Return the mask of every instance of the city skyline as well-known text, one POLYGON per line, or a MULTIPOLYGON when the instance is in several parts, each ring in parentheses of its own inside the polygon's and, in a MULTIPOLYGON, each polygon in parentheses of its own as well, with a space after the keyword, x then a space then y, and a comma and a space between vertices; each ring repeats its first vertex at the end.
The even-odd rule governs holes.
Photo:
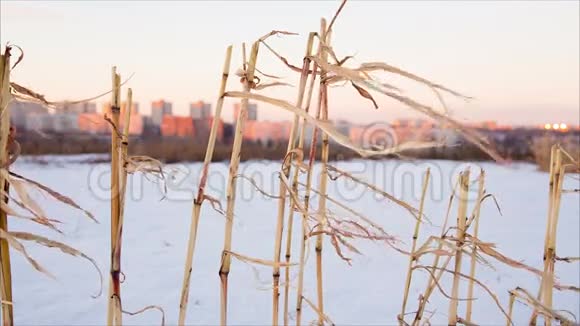
MULTIPOLYGON (((307 33, 318 26, 318 12, 330 18, 339 2, 323 1, 309 2, 309 10, 304 10, 300 2, 179 2, 169 3, 91 2, 84 4, 69 2, 1 2, 0 42, 9 42, 24 47, 24 61, 13 71, 13 79, 56 100, 87 98, 106 90, 110 82, 110 67, 115 64, 125 77, 136 73, 128 85, 133 88, 136 102, 147 103, 162 98, 172 102, 175 115, 188 115, 189 103, 200 99, 214 106, 226 45, 235 45, 231 74, 238 68, 240 42, 251 41, 273 29, 289 30, 301 35, 273 39, 269 42, 292 62, 299 63, 307 33), (108 24, 109 20, 123 22, 116 31, 108 24), (252 23, 231 25, 244 16, 252 23)), ((579 83, 578 2, 472 2, 373 2, 353 1, 335 28, 335 48, 340 56, 356 54, 352 66, 368 61, 384 61, 419 74, 476 98, 470 104, 449 99, 454 116, 461 121, 495 120, 504 123, 523 125, 563 122, 573 125, 578 121, 579 83)), ((351 120, 355 123, 421 117, 395 103, 377 95, 380 110, 375 110, 350 87, 331 91, 331 118, 351 120)), ((260 70, 285 77, 294 85, 297 78, 276 59, 263 50, 260 70)), ((260 119, 276 121, 291 119, 289 114, 260 103, 260 119)), ((437 104, 430 91, 403 84, 407 93, 428 104, 437 104)), ((297 88, 279 88, 268 93, 292 101, 297 88)), ((237 77, 231 77, 229 89, 240 89, 237 77)), ((232 113, 224 109, 224 120, 231 122, 232 113)), ((234 100, 227 100, 226 108, 233 108, 234 100)), ((146 104, 141 113, 150 114, 150 108, 146 104)), ((109 98, 98 99, 99 105, 109 98)))

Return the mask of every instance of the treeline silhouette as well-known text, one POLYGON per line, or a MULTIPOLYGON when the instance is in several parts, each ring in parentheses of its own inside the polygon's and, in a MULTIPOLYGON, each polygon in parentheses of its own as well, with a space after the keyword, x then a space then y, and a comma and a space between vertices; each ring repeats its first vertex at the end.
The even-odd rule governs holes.
MULTIPOLYGON (((21 135, 17 138, 21 146, 21 155, 79 154, 98 153, 110 153, 110 137, 98 137, 87 135, 78 135, 52 134, 50 135, 21 135)), ((206 149, 206 142, 182 138, 161 137, 137 137, 129 140, 129 154, 134 155, 145 155, 156 158, 165 163, 171 163, 191 161, 203 161, 206 149)), ((466 161, 483 161, 490 160, 489 156, 474 145, 465 141, 460 141, 452 146, 443 146, 427 149, 407 151, 398 156, 386 156, 391 158, 440 159, 466 161)), ((545 156, 544 149, 549 148, 548 144, 558 140, 545 140, 541 142, 534 139, 515 141, 507 139, 501 142, 495 142, 492 146, 500 155, 508 160, 517 161, 535 161, 538 156, 545 156)), ((243 145, 241 160, 278 160, 285 155, 287 143, 283 142, 256 142, 246 141, 243 145)), ((359 158, 357 153, 335 144, 332 149, 330 159, 334 161, 359 158)), ((213 161, 226 161, 230 159, 231 153, 231 143, 216 144, 215 152, 213 157, 213 161)), ((578 143, 577 134, 569 144, 578 143)), ((385 156, 371 158, 382 160, 385 156)), ((310 148, 305 148, 306 157, 310 148)), ((317 158, 321 151, 317 150, 317 158)))

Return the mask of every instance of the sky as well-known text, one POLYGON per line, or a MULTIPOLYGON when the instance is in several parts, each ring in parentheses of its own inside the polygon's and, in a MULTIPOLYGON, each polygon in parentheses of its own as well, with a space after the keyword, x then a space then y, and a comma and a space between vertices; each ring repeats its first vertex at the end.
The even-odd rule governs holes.
MULTIPOLYGON (((0 42, 19 45, 25 51, 24 61, 12 72, 12 80, 46 95, 51 100, 84 99, 110 89, 111 67, 116 65, 123 78, 134 75, 127 85, 131 87, 142 112, 148 113, 151 101, 162 98, 173 101, 174 113, 187 115, 189 101, 202 100, 215 103, 226 49, 229 44, 234 46, 232 73, 241 67, 240 44, 244 42, 250 43, 272 30, 292 31, 300 35, 270 38, 268 43, 295 65, 301 65, 308 33, 319 29, 320 17, 331 18, 339 5, 339 1, 114 1, 2 1, 0 5, 0 42)), ((577 126, 579 119, 580 59, 579 42, 579 1, 359 1, 349 1, 334 26, 332 44, 338 56, 355 55, 346 65, 353 67, 365 62, 385 62, 422 76, 473 97, 469 102, 446 97, 453 115, 462 121, 496 120, 501 123, 522 125, 561 121, 577 126)), ((330 118, 351 120, 356 123, 420 117, 415 112, 377 93, 378 111, 349 85, 330 89, 330 118)), ((262 48, 257 66, 261 71, 283 77, 291 84, 297 85, 297 76, 262 48)), ((427 88, 384 74, 383 79, 401 86, 407 95, 433 106, 438 106, 436 99, 427 88)), ((275 108, 259 104, 259 119, 270 120, 290 119, 289 114, 275 108)), ((279 87, 265 93, 294 102, 296 97, 297 87, 279 87)), ((224 119, 231 122, 233 100, 228 100, 224 109, 224 119)), ((239 78, 229 79, 228 89, 240 89, 239 78)))

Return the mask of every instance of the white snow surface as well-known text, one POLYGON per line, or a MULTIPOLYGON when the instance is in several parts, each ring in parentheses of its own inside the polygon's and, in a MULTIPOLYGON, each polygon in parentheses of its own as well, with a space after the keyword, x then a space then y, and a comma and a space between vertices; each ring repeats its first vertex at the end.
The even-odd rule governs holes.
MULTIPOLYGON (((52 279, 35 271, 20 254, 12 250, 14 307, 16 325, 102 325, 106 322, 110 235, 108 189, 110 175, 108 164, 83 164, 81 159, 57 159, 58 164, 41 164, 24 159, 16 163, 12 170, 42 183, 72 198, 81 206, 94 213, 100 224, 90 221, 78 210, 53 201, 36 191, 32 192, 49 217, 61 220, 64 236, 28 221, 10 217, 9 229, 39 233, 73 246, 96 260, 104 275, 102 296, 91 298, 99 289, 98 275, 88 262, 33 243, 25 243, 29 253, 57 278, 52 279)), ((480 239, 496 244, 500 252, 542 270, 542 261, 548 199, 548 174, 529 164, 497 165, 493 163, 467 163, 448 161, 427 161, 405 162, 394 160, 374 161, 357 160, 335 163, 339 167, 365 179, 413 205, 418 206, 424 169, 431 167, 433 177, 424 212, 434 225, 422 224, 419 245, 430 235, 439 235, 452 187, 459 172, 468 165, 472 166, 473 197, 477 192, 475 180, 481 166, 486 172, 486 191, 495 195, 501 210, 501 216, 492 200, 485 201, 481 214, 480 239)), ((123 234, 122 268, 125 278, 122 288, 123 309, 133 312, 153 303, 165 308, 167 324, 176 324, 191 217, 192 199, 196 193, 201 163, 170 164, 166 168, 181 171, 168 181, 168 191, 164 198, 161 185, 136 174, 129 177, 123 234)), ((338 257, 329 241, 324 244, 323 256, 325 312, 337 325, 394 325, 401 306, 408 258, 381 243, 358 240, 352 242, 363 254, 344 253, 353 259, 351 267, 338 257)), ((225 219, 206 202, 203 206, 193 264, 187 324, 219 325, 220 284, 218 274, 223 244, 225 219)), ((277 200, 264 197, 247 181, 239 178, 234 218, 233 251, 247 256, 273 260, 277 200)), ((271 267, 255 266, 233 259, 229 282, 228 322, 232 325, 266 325, 271 323, 272 296, 271 291, 272 271, 271 267)), ((368 216, 402 241, 401 247, 409 250, 415 221, 405 210, 359 186, 340 178, 329 182, 329 195, 368 216)), ((540 279, 526 271, 516 270, 490 258, 493 269, 479 264, 476 277, 494 291, 507 310, 508 290, 520 286, 536 295, 540 279)), ((562 199, 558 229, 557 254, 562 257, 580 257, 580 214, 578 194, 565 194, 562 199)), ((240 173, 250 176, 267 192, 277 193, 279 162, 251 161, 240 164, 240 173)), ((505 324, 505 317, 484 290, 476 286, 473 321, 480 324, 505 324)), ((225 187, 228 169, 227 162, 211 163, 209 183, 205 193, 219 199, 225 207, 225 187)), ((579 293, 554 291, 554 307, 580 316, 580 297, 579 293)), ((447 324, 448 300, 436 290, 426 310, 433 311, 432 324, 447 324)), ((305 296, 316 303, 315 254, 311 240, 305 276, 305 296)), ((414 273, 406 312, 415 311, 418 297, 424 290, 429 274, 419 270, 414 273)), ((557 263, 556 272, 561 283, 578 286, 580 282, 579 263, 557 263)), ((161 324, 160 312, 148 311, 136 316, 123 316, 126 325, 161 324)), ((515 324, 527 323, 531 310, 517 302, 514 308, 515 324)), ((290 311, 293 319, 296 305, 297 268, 293 267, 291 274, 290 311)), ((291 261, 297 262, 299 243, 299 217, 296 213, 291 261)), ((307 323, 317 318, 311 308, 304 306, 303 322, 307 323)), ((580 188, 578 178, 566 178, 565 188, 580 188)), ((329 202, 327 207, 341 217, 349 214, 329 202)), ((447 294, 451 292, 450 276, 442 282, 447 294)), ((463 280, 460 292, 463 298, 467 292, 467 282, 463 280)), ((454 204, 450 221, 455 224, 457 210, 454 204)), ((469 273, 469 259, 464 259, 463 272, 469 273)), ((431 265, 432 256, 421 258, 421 263, 431 265)), ((313 182, 318 183, 319 166, 316 166, 313 182)), ((466 303, 461 301, 459 312, 464 313, 466 303)), ((318 197, 313 195, 313 208, 317 207, 318 197)))

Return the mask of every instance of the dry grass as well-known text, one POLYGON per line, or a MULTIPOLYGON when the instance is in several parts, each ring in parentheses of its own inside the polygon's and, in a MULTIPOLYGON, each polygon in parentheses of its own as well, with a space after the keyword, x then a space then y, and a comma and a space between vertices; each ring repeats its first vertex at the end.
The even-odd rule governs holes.
POLYGON ((58 233, 62 233, 56 225, 63 223, 55 218, 47 217, 43 209, 30 195, 30 190, 38 191, 46 195, 51 200, 63 203, 73 208, 82 210, 91 220, 96 221, 91 213, 83 209, 70 198, 38 182, 9 171, 10 165, 16 161, 18 157, 20 146, 15 138, 9 123, 10 111, 8 104, 13 98, 29 96, 36 97, 46 100, 36 93, 16 85, 9 80, 11 67, 13 68, 22 60, 22 53, 14 65, 10 67, 10 58, 13 47, 7 46, 0 57, 0 148, 4 149, 0 151, 0 190, 2 199, 0 203, 0 261, 2 312, 3 325, 14 325, 13 317, 12 286, 10 256, 10 247, 22 254, 34 269, 50 277, 54 277, 51 273, 32 257, 28 253, 21 241, 33 241, 45 247, 59 249, 62 253, 88 260, 97 270, 100 276, 101 286, 95 298, 101 295, 102 289, 102 274, 95 261, 85 254, 63 243, 36 234, 25 232, 13 232, 9 230, 8 217, 24 219, 44 226, 58 233), (11 187, 14 194, 9 193, 11 187))
MULTIPOLYGON (((253 46, 250 60, 243 59, 242 79, 244 91, 222 91, 222 97, 239 98, 243 108, 236 124, 236 136, 233 144, 228 183, 226 218, 226 233, 220 273, 222 287, 221 323, 227 324, 227 282, 232 256, 249 263, 273 266, 273 300, 272 325, 279 322, 279 289, 280 267, 286 267, 286 287, 290 283, 289 272, 294 265, 291 261, 292 212, 296 211, 302 214, 298 269, 296 324, 302 324, 302 302, 306 302, 317 315, 319 324, 330 323, 330 317, 325 315, 322 260, 322 245, 324 237, 328 239, 337 255, 350 265, 351 261, 345 252, 362 253, 350 242, 355 239, 371 241, 386 241, 396 252, 410 256, 407 286, 408 290, 412 271, 419 269, 427 271, 431 277, 427 289, 421 297, 413 325, 426 321, 423 315, 430 296, 437 287, 449 300, 449 324, 472 324, 473 290, 475 285, 483 288, 510 322, 513 304, 507 313, 495 293, 475 277, 476 264, 491 266, 487 259, 491 258, 513 268, 526 270, 537 275, 542 275, 541 271, 502 254, 493 245, 478 238, 480 208, 484 201, 494 196, 485 193, 483 171, 479 178, 479 192, 476 204, 471 214, 467 216, 467 196, 469 180, 469 171, 460 174, 457 224, 451 228, 446 218, 440 237, 432 236, 416 250, 416 240, 423 217, 421 202, 417 208, 350 174, 329 165, 330 139, 340 148, 345 148, 363 157, 372 157, 399 153, 403 151, 437 147, 439 143, 419 142, 407 142, 391 148, 363 148, 353 143, 329 124, 328 87, 342 81, 348 81, 361 96, 377 106, 371 91, 390 97, 425 115, 457 130, 469 141, 495 160, 502 162, 502 158, 483 136, 459 123, 445 113, 400 94, 401 90, 395 86, 378 83, 371 72, 389 73, 404 77, 431 88, 445 107, 443 93, 464 99, 468 97, 437 83, 385 63, 364 63, 354 68, 346 67, 347 58, 339 60, 329 41, 336 15, 328 26, 323 19, 321 32, 309 34, 318 36, 320 51, 315 55, 307 51, 301 67, 293 64, 266 43, 267 37, 288 32, 274 31, 259 39, 253 46), (249 99, 270 104, 292 113, 295 117, 286 151, 280 153, 280 189, 277 194, 268 194, 259 189, 269 197, 279 201, 274 238, 274 255, 271 261, 234 253, 231 248, 231 225, 233 217, 237 172, 242 145, 241 134, 244 124, 244 109, 249 99), (369 218, 328 195, 326 190, 328 181, 346 177, 365 186, 369 191, 379 194, 405 209, 417 220, 414 244, 409 252, 399 248, 397 240, 369 218), (269 97, 258 93, 263 88, 287 85, 283 82, 256 84, 253 77, 259 45, 263 45, 292 71, 301 74, 297 102, 293 104, 283 99, 269 97), (310 239, 315 239, 317 299, 315 304, 303 296, 304 266, 310 239), (311 145, 307 152, 303 146, 303 131, 306 123, 316 127, 311 144, 316 144, 319 132, 322 139, 319 158, 322 168, 318 190, 312 187, 312 168, 317 159, 317 147, 311 145), (313 115, 304 106, 305 86, 310 75, 311 86, 318 79, 317 110, 313 115), (468 307, 465 318, 458 311, 460 281, 469 281, 467 299, 468 307), (452 274, 453 284, 450 294, 445 293, 439 282, 444 274, 452 274), (288 224, 286 236, 286 262, 281 262, 283 227, 288 224), (338 215, 327 208, 327 203, 335 205, 351 215, 347 218, 338 215), (466 254, 471 260, 469 275, 461 271, 462 259, 466 254), (419 261, 424 255, 433 255, 435 260, 431 266, 421 265, 419 261), (310 193, 319 194, 318 209, 312 210, 310 201, 310 193), (298 145, 295 143, 300 120, 302 122, 298 145), (286 205, 289 201, 288 221, 284 221, 286 205), (473 234, 467 231, 474 224, 473 234), (309 60, 315 65, 310 69, 309 60), (442 264, 439 257, 446 257, 442 264), (455 236, 448 235, 454 229, 455 236), (447 268, 453 262, 454 269, 447 268)), ((288 290, 285 291, 283 324, 288 324, 288 290)), ((399 321, 404 324, 407 297, 405 293, 399 321)), ((557 289, 572 288, 554 284, 557 289)), ((449 202, 448 217, 454 197, 449 202)), ((311 99, 308 94, 307 108, 311 99)), ((344 1, 337 13, 344 7, 344 1)))
MULTIPOLYGON (((0 121, 0 166, 8 168, 9 155, 7 149, 9 141, 10 130, 10 113, 8 108, 8 104, 10 100, 9 80, 10 76, 10 48, 7 47, 3 54, 0 57, 0 108, 1 112, 0 121)), ((9 245, 7 239, 2 239, 0 242, 0 252, 1 300, 8 304, 2 304, 2 311, 3 325, 13 325, 12 281, 11 280, 11 264, 9 250, 9 245)), ((8 224, 7 213, 4 209, 0 211, 0 228, 4 234, 8 230, 8 224)), ((0 177, 0 187, 7 195, 9 191, 9 184, 4 177, 0 177)), ((0 197, 0 201, 4 204, 8 204, 8 195, 0 197)))
MULTIPOLYGON (((9 171, 9 167, 18 157, 20 146, 8 123, 10 115, 8 102, 14 98, 35 102, 54 108, 59 103, 46 100, 44 96, 10 81, 4 73, 9 71, 10 46, 8 46, 1 58, 2 93, 0 95, 1 123, 0 144, 8 150, 1 152, 0 180, 4 186, 1 193, 4 200, 0 202, 0 216, 24 219, 44 226, 62 235, 58 225, 63 224, 60 220, 46 216, 43 209, 30 194, 31 190, 42 193, 45 197, 81 211, 94 222, 98 223, 92 214, 78 205, 73 199, 39 182, 9 171), (14 190, 14 194, 10 194, 8 184, 14 190)), ((113 117, 104 117, 111 125, 111 166, 112 170, 111 181, 111 262, 109 284, 108 324, 122 325, 121 313, 137 314, 150 309, 163 310, 156 306, 149 306, 135 313, 124 311, 121 304, 119 274, 120 276, 121 239, 123 220, 124 193, 127 175, 137 172, 143 172, 162 179, 163 175, 160 162, 147 156, 129 156, 127 152, 128 148, 128 123, 122 133, 117 127, 119 120, 119 110, 113 110, 113 117)), ((31 241, 45 247, 59 249, 62 253, 87 260, 95 267, 99 274, 100 285, 98 293, 93 298, 99 297, 102 292, 102 273, 95 261, 84 253, 64 243, 36 234, 25 232, 13 232, 8 230, 7 219, 0 230, 0 240, 7 255, 1 257, 3 325, 14 325, 12 309, 14 305, 11 299, 11 285, 9 257, 9 247, 22 254, 34 269, 50 277, 54 277, 51 273, 32 257, 28 253, 21 241, 31 241)), ((120 77, 113 68, 113 89, 93 98, 74 102, 84 102, 112 93, 114 106, 118 108, 120 101, 120 77)), ((127 99, 131 102, 132 92, 129 88, 127 99)), ((130 116, 124 118, 129 121, 130 116)))
MULTIPOLYGON (((538 293, 537 301, 543 304, 543 308, 549 311, 553 310, 553 288, 558 286, 555 283, 556 246, 557 230, 559 217, 560 204, 563 192, 563 183, 567 167, 571 167, 573 170, 580 171, 580 164, 578 160, 567 152, 559 145, 552 145, 550 152, 550 159, 549 170, 550 174, 549 183, 549 200, 548 213, 543 255, 544 265, 542 276, 542 281, 538 293)), ((530 322, 535 324, 540 309, 535 306, 530 322)), ((546 325, 550 325, 554 317, 544 314, 545 321, 546 325)))
MULTIPOLYGON (((193 204, 179 311, 179 325, 185 325, 194 251, 202 202, 206 199, 221 212, 221 203, 204 192, 211 162, 223 156, 229 157, 223 249, 219 268, 220 286, 220 323, 226 326, 228 319, 228 281, 233 257, 239 262, 271 267, 273 272, 271 324, 277 325, 280 319, 280 270, 285 270, 283 315, 284 326, 289 324, 289 292, 291 271, 298 273, 296 288, 296 325, 302 324, 303 309, 310 309, 317 317, 317 324, 334 324, 327 314, 323 279, 330 271, 324 271, 322 258, 323 242, 328 241, 331 250, 347 264, 353 263, 349 255, 363 254, 356 246, 356 242, 365 241, 386 244, 394 253, 407 256, 409 260, 399 322, 408 325, 405 319, 408 310, 415 311, 411 325, 428 324, 430 317, 425 315, 429 299, 437 289, 449 302, 449 325, 461 324, 473 325, 472 312, 477 309, 473 295, 475 285, 484 290, 497 306, 497 313, 505 316, 508 324, 513 324, 514 301, 522 302, 532 307, 532 318, 542 315, 548 325, 552 321, 571 322, 553 307, 552 297, 554 288, 561 291, 579 291, 578 287, 558 284, 554 277, 555 262, 559 260, 575 262, 575 257, 557 259, 555 243, 560 201, 566 189, 562 189, 562 181, 567 170, 578 168, 578 155, 553 146, 550 167, 550 205, 546 232, 544 269, 540 270, 501 253, 495 245, 478 238, 481 207, 487 199, 495 199, 484 190, 484 172, 480 173, 478 197, 469 214, 467 197, 471 171, 463 171, 451 196, 440 235, 428 235, 424 243, 417 243, 421 224, 430 222, 423 212, 429 176, 427 171, 418 208, 347 171, 343 171, 329 164, 333 153, 344 149, 353 155, 367 158, 398 155, 402 152, 436 148, 442 144, 431 142, 406 142, 390 148, 365 148, 353 143, 330 124, 329 88, 343 82, 355 88, 358 94, 373 107, 377 107, 376 96, 386 96, 425 116, 460 132, 466 140, 493 159, 500 162, 505 161, 482 135, 458 122, 448 115, 444 95, 466 100, 470 97, 438 83, 386 63, 376 62, 363 63, 356 67, 348 67, 348 56, 340 60, 331 43, 332 27, 340 22, 337 18, 345 6, 344 0, 328 24, 322 18, 319 32, 310 32, 301 66, 292 64, 267 43, 268 36, 294 34, 275 30, 254 41, 248 58, 243 45, 240 74, 243 91, 232 91, 227 89, 232 47, 227 48, 215 116, 219 119, 225 97, 236 98, 242 101, 231 148, 219 150, 216 144, 217 123, 213 125, 206 147, 198 151, 204 162, 198 192, 193 204), (280 146, 272 157, 280 162, 279 189, 275 195, 261 192, 278 201, 272 259, 252 257, 251 253, 238 253, 233 248, 233 220, 235 211, 237 181, 248 180, 257 188, 256 182, 238 173, 240 161, 250 148, 242 139, 249 100, 270 104, 295 115, 287 146, 280 146), (401 248, 401 242, 373 219, 349 207, 348 203, 332 197, 327 190, 337 178, 346 178, 365 187, 368 192, 384 197, 386 204, 400 206, 415 220, 411 249, 401 248), (511 291, 507 310, 494 290, 476 278, 477 266, 492 267, 492 261, 539 276, 542 280, 537 299, 520 287, 511 291), (262 45, 292 72, 301 74, 298 91, 292 102, 259 94, 262 89, 289 85, 273 75, 261 74, 277 81, 263 83, 256 76, 259 50, 262 45), (402 77, 432 89, 444 111, 416 101, 397 86, 381 83, 377 74, 402 77), (407 309, 410 286, 416 270, 425 271, 429 281, 415 309, 407 309), (303 296, 305 278, 316 279, 316 300, 312 301, 303 296), (312 241, 314 245, 316 275, 305 274, 306 257, 310 254, 312 241), (317 190, 313 185, 313 168, 318 159, 321 166, 317 190), (305 146, 305 129, 307 125, 316 127, 309 146, 305 146), (444 289, 440 282, 444 275, 452 278, 452 289, 444 289), (470 257, 470 273, 462 273, 462 259, 470 257), (455 224, 449 221, 454 201, 458 202, 455 224), (301 217, 299 230, 292 229, 294 212, 301 217), (300 248, 291 249, 292 238, 300 235, 300 248), (467 296, 460 294, 461 282, 468 282, 467 296), (314 209, 310 194, 318 194, 318 207, 314 209), (309 111, 312 95, 316 98, 316 112, 309 111), (465 316, 459 308, 460 301, 467 301, 465 316), (421 262, 428 256, 434 257, 431 266, 421 262), (323 145, 316 146, 320 136, 323 145), (285 252, 284 262, 281 256, 283 248, 285 252), (312 90, 318 83, 317 94, 312 90), (319 50, 313 54, 315 44, 319 50), (290 261, 297 256, 298 262, 290 261)), ((121 313, 134 314, 153 309, 161 310, 163 324, 166 317, 161 307, 151 305, 133 313, 122 309, 119 283, 124 197, 124 188, 128 174, 141 171, 163 178, 161 162, 146 156, 129 156, 127 130, 118 131, 119 113, 113 109, 111 124, 111 255, 108 324, 122 325, 121 313)), ((0 155, 2 166, 0 185, 11 183, 18 198, 5 189, 2 193, 12 206, 1 200, 3 218, 9 215, 41 224, 58 232, 53 219, 46 216, 38 204, 27 195, 26 187, 42 189, 56 199, 78 209, 72 200, 23 177, 9 174, 8 167, 13 158, 5 152, 0 155)), ((28 255, 20 240, 34 241, 92 261, 89 257, 61 243, 26 233, 9 232, 6 222, 0 225, 3 318, 6 324, 11 324, 10 265, 7 254, 9 246, 22 253, 33 267, 44 273, 49 272, 28 255)), ((12 92, 19 98, 33 100, 48 105, 54 105, 40 94, 7 81, 8 65, 4 64, 2 76, 0 146, 17 154, 17 145, 10 146, 10 132, 5 117, 9 112, 5 109, 12 92)), ((120 77, 113 72, 113 107, 117 107, 120 100, 120 77)), ((193 146, 185 142, 174 149, 182 152, 193 146)))

